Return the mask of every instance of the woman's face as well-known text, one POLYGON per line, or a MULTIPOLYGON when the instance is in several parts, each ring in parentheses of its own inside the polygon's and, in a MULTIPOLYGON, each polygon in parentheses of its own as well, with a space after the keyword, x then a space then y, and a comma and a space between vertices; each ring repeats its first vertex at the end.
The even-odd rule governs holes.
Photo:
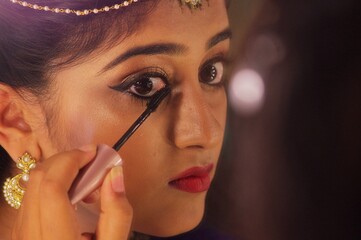
POLYGON ((145 109, 147 98, 166 84, 172 88, 171 93, 122 148, 119 152, 124 162, 125 183, 127 196, 134 209, 134 230, 158 236, 169 236, 192 229, 199 223, 203 215, 205 198, 208 187, 208 177, 213 178, 222 143, 226 114, 226 96, 222 81, 222 61, 226 58, 229 47, 228 20, 224 1, 214 0, 205 3, 201 10, 190 10, 186 7, 180 8, 178 1, 161 1, 144 22, 138 31, 110 49, 81 60, 74 66, 61 70, 54 75, 50 88, 52 98, 47 113, 50 136, 43 137, 40 143, 45 158, 53 154, 53 145, 58 151, 74 148, 91 143, 104 143, 112 146, 145 109))

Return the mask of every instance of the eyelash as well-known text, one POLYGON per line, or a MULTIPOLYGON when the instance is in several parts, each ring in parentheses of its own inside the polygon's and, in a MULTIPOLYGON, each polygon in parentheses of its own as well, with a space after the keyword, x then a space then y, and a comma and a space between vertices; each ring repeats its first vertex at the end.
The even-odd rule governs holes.
POLYGON ((213 88, 221 88, 225 86, 224 76, 224 72, 225 68, 229 65, 229 61, 227 57, 226 57, 222 54, 223 55, 218 55, 207 61, 199 68, 199 75, 200 75, 202 70, 203 70, 208 66, 213 65, 213 66, 218 63, 221 63, 222 65, 222 71, 221 78, 218 83, 214 84, 210 84, 201 80, 201 76, 199 76, 200 82, 204 84, 206 86, 213 88))
MULTIPOLYGON (((112 89, 124 93, 131 95, 135 100, 139 100, 143 102, 148 100, 153 96, 142 96, 135 93, 131 92, 131 88, 135 86, 141 80, 146 78, 153 79, 159 78, 163 82, 165 86, 169 85, 169 77, 167 73, 160 68, 156 67, 149 67, 127 77, 119 84, 115 86, 108 86, 112 89)), ((222 55, 218 55, 207 61, 203 63, 199 70, 199 81, 204 85, 210 88, 220 88, 224 87, 224 76, 223 72, 225 67, 228 63, 228 60, 222 55), (215 84, 207 83, 206 81, 202 81, 201 76, 202 71, 207 67, 218 63, 222 63, 222 74, 221 78, 219 82, 215 84)))
POLYGON ((147 78, 151 79, 160 78, 164 84, 164 86, 170 85, 169 84, 168 79, 169 79, 168 75, 161 69, 157 67, 153 67, 145 69, 137 73, 130 75, 124 79, 121 83, 115 86, 110 86, 110 88, 130 95, 135 99, 143 101, 147 101, 152 97, 150 96, 143 96, 130 92, 131 87, 133 87, 136 83, 142 79, 147 78))

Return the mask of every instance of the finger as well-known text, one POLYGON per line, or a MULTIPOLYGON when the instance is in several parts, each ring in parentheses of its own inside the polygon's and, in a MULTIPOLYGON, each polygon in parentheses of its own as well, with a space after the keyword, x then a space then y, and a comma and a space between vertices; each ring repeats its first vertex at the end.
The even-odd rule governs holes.
POLYGON ((80 234, 74 209, 69 200, 68 194, 68 190, 79 170, 95 156, 96 149, 95 146, 91 146, 84 150, 75 150, 55 156, 47 161, 48 164, 46 174, 41 184, 42 197, 39 200, 41 206, 40 211, 43 236, 51 237, 52 239, 79 239, 80 234), (64 231, 67 233, 65 238, 64 237, 64 231))
POLYGON ((96 190, 83 199, 82 201, 85 203, 91 204, 92 203, 98 202, 100 198, 100 192, 98 188, 97 190, 96 190))
POLYGON ((41 239, 42 236, 52 236, 60 238, 64 235, 64 229, 68 229, 69 232, 75 232, 76 224, 74 224, 74 212, 68 198, 67 192, 71 183, 80 169, 95 156, 96 146, 89 146, 79 150, 75 150, 55 155, 52 157, 37 164, 37 168, 30 172, 30 181, 28 182, 25 195, 15 223, 14 233, 13 235, 14 239, 41 239), (61 225, 56 221, 61 219, 61 225))
POLYGON ((62 188, 59 184, 55 182, 48 181, 42 184, 42 190, 44 197, 40 198, 40 222, 42 226, 42 235, 45 236, 44 239, 64 239, 62 240, 71 239, 79 239, 80 235, 80 231, 74 209, 69 200, 68 196, 67 191, 62 188))
POLYGON ((59 183, 59 187, 61 187, 66 190, 68 190, 79 171, 83 167, 88 163, 95 157, 96 153, 96 145, 90 145, 83 148, 69 151, 67 152, 55 155, 44 162, 44 168, 46 168, 46 174, 44 178, 45 182, 52 182, 59 183))
POLYGON ((128 237, 130 230, 133 214, 132 208, 127 199, 125 193, 122 168, 121 166, 115 166, 106 177, 101 188, 101 199, 100 197, 101 205, 101 211, 98 225, 97 234, 97 240, 111 240, 128 239, 128 237))
POLYGON ((81 240, 90 240, 95 239, 94 235, 89 233, 83 233, 80 239, 81 240))

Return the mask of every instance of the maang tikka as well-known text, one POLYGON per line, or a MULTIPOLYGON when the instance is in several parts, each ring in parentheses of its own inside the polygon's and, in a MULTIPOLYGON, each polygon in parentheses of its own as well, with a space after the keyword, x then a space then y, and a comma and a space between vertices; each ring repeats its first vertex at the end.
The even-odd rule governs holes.
POLYGON ((20 181, 21 180, 25 181, 26 183, 29 179, 29 174, 30 170, 35 168, 36 164, 36 161, 30 154, 26 153, 24 155, 19 158, 16 167, 23 171, 22 172, 14 177, 6 179, 3 190, 4 196, 9 205, 16 209, 20 208, 23 197, 25 193, 25 188, 21 186, 20 181))
POLYGON ((178 0, 182 3, 181 4, 187 5, 189 8, 194 9, 200 8, 202 5, 202 0, 178 0))

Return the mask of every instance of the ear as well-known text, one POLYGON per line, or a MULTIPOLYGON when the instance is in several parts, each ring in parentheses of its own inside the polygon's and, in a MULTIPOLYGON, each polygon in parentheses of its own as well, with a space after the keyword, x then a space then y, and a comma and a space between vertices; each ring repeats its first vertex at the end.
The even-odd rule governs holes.
POLYGON ((34 136, 33 138, 32 130, 26 118, 27 105, 24 100, 19 94, 19 93, 12 88, 6 85, 0 83, 0 144, 8 153, 12 159, 16 159, 22 155, 26 152, 28 152, 34 156, 38 154, 38 150, 36 146, 37 145, 34 136))

